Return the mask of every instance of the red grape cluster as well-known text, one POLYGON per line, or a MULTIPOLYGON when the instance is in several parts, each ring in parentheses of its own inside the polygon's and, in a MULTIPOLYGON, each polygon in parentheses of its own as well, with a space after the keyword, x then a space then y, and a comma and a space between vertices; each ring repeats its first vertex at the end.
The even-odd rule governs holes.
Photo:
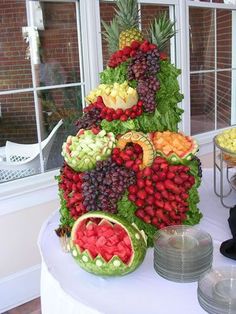
POLYGON ((160 66, 160 56, 158 48, 154 45, 144 41, 140 46, 135 55, 132 59, 128 69, 128 79, 131 80, 136 79, 138 82, 137 90, 140 98, 143 102, 145 112, 149 112, 150 113, 155 111, 156 104, 155 97, 156 93, 160 86, 159 82, 156 75, 159 70, 160 66))
POLYGON ((87 212, 85 208, 82 203, 83 199, 82 187, 83 181, 83 174, 79 172, 76 172, 67 165, 65 164, 62 168, 60 178, 59 187, 63 192, 63 198, 64 198, 66 202, 66 206, 68 209, 70 213, 71 217, 72 217, 76 220, 78 217, 87 212))
POLYGON ((169 225, 180 224, 186 219, 186 213, 189 209, 188 199, 189 195, 188 192, 195 182, 195 177, 189 174, 189 167, 182 165, 172 165, 168 164, 167 160, 161 157, 156 157, 151 167, 147 167, 136 174, 137 179, 136 183, 128 187, 129 194, 128 196, 130 201, 134 202, 138 208, 135 215, 147 223, 152 224, 158 228, 161 228, 169 225))
POLYGON ((141 115, 143 111, 142 109, 143 105, 142 101, 138 101, 137 105, 135 105, 128 109, 124 110, 120 108, 115 110, 115 109, 104 106, 101 112, 101 118, 104 119, 105 119, 110 122, 110 121, 117 120, 126 121, 129 119, 127 118, 133 119, 141 115))
POLYGON ((131 169, 136 172, 139 171, 139 166, 142 162, 143 155, 143 151, 140 145, 136 144, 133 144, 133 146, 128 146, 123 150, 118 149, 120 148, 114 148, 112 154, 112 160, 116 162, 118 165, 122 165, 129 169, 131 169))
POLYGON ((84 173, 83 180, 82 188, 83 194, 83 206, 88 210, 100 210, 107 211, 113 213, 117 213, 117 203, 119 199, 121 199, 125 191, 129 185, 134 184, 136 179, 135 174, 132 170, 127 170, 125 167, 119 166, 110 158, 105 161, 98 161, 94 170, 84 173))

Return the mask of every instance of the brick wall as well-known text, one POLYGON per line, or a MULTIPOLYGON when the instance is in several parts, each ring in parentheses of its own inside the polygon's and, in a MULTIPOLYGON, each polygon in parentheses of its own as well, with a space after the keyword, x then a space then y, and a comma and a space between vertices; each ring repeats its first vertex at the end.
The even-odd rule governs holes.
MULTIPOLYGON (((77 29, 74 3, 43 3, 44 21, 45 30, 39 32, 41 46, 40 50, 41 64, 36 65, 36 71, 37 81, 39 85, 46 85, 62 84, 80 81, 80 73, 78 47, 77 29)), ((25 1, 13 0, 1 0, 0 7, 0 90, 7 90, 27 88, 32 87, 31 68, 30 61, 25 58, 27 45, 23 39, 22 34, 22 27, 27 25, 25 1)), ((0 119, 0 146, 5 145, 6 140, 9 140, 21 143, 31 143, 37 141, 35 120, 34 101, 32 93, 19 93, 17 94, 0 96, 2 115, 0 119)), ((41 111, 45 109, 49 102, 45 103, 45 98, 51 100, 49 112, 54 110, 57 121, 62 117, 58 116, 58 112, 62 113, 61 109, 66 105, 70 110, 80 106, 77 103, 78 99, 70 92, 70 95, 64 90, 59 89, 52 91, 39 92, 41 96, 39 100, 41 111)), ((44 131, 51 129, 47 126, 42 132, 43 137, 47 135, 44 131)), ((46 114, 44 114, 45 119, 44 124, 48 123, 46 114)))

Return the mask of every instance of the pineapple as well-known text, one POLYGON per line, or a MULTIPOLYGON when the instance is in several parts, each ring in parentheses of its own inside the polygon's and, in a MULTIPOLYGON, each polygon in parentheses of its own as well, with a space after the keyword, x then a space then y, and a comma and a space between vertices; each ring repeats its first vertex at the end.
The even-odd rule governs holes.
POLYGON ((117 22, 117 18, 116 17, 109 23, 111 24, 108 24, 103 21, 102 20, 102 24, 105 30, 103 33, 104 37, 108 44, 108 52, 111 54, 118 50, 119 48, 119 26, 117 22))
POLYGON ((139 29, 139 12, 138 7, 137 0, 117 0, 116 4, 117 4, 118 9, 115 9, 117 16, 117 21, 119 25, 121 33, 120 32, 119 41, 119 48, 122 49, 126 46, 130 46, 132 41, 136 40, 137 41, 143 41, 143 36, 140 30, 139 29))
POLYGON ((157 45, 160 51, 163 51, 169 41, 176 33, 176 32, 173 28, 175 24, 175 22, 171 22, 167 17, 165 12, 159 19, 155 19, 150 26, 149 32, 151 36, 150 35, 150 40, 152 43, 157 45))

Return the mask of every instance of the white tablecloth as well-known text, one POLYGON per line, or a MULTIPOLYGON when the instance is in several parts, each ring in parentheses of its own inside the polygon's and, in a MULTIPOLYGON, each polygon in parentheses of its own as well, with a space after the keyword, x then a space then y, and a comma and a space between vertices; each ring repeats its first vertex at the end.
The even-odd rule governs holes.
MULTIPOLYGON (((62 252, 58 239, 54 232, 58 225, 59 215, 55 212, 42 227, 39 238, 39 246, 42 257, 41 290, 42 314, 93 314, 97 313, 112 314, 188 314, 205 313, 198 303, 197 296, 197 282, 191 283, 177 283, 166 280, 159 276, 153 268, 153 250, 149 249, 142 265, 134 272, 123 277, 107 278, 100 277, 87 273, 78 266, 70 254, 62 252)), ((228 209, 222 207, 218 198, 214 195, 213 188, 213 173, 211 169, 204 170, 203 181, 200 190, 201 201, 199 206, 204 216, 198 228, 208 231, 211 235, 214 241, 214 260, 213 265, 218 266, 236 264, 236 262, 226 258, 219 253, 219 246, 221 242, 232 237, 228 225, 228 209)), ((236 194, 231 195, 231 201, 236 202, 236 194)))

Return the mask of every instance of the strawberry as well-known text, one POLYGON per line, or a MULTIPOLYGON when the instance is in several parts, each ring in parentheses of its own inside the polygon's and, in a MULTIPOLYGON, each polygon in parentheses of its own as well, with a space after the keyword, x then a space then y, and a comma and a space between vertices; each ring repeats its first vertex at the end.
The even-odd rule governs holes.
POLYGON ((153 183, 151 180, 147 179, 145 181, 145 185, 149 187, 152 187, 153 183))
POLYGON ((123 54, 127 56, 129 56, 132 50, 131 47, 125 46, 123 49, 123 54))
POLYGON ((119 118, 122 114, 123 116, 123 111, 120 107, 119 109, 116 109, 116 113, 119 118))
POLYGON ((182 172, 178 175, 182 178, 180 179, 183 179, 184 181, 188 180, 189 177, 186 173, 182 172))
POLYGON ((169 193, 165 190, 161 192, 162 197, 166 199, 167 200, 169 200, 169 193))
POLYGON ((181 185, 183 182, 183 180, 178 176, 177 175, 174 179, 174 182, 179 185, 181 185))
POLYGON ((116 147, 113 149, 113 154, 118 155, 120 153, 120 149, 116 147))
POLYGON ((188 199, 189 195, 186 193, 181 193, 181 198, 185 200, 188 199))
MULTIPOLYGON (((165 186, 163 183, 159 182, 157 182, 155 186, 157 187, 155 188, 159 191, 161 191, 165 190, 165 186)), ((165 183, 167 181, 163 182, 165 183)), ((172 183, 171 180, 170 182, 172 183)))
POLYGON ((135 204, 139 207, 140 207, 144 206, 145 202, 143 201, 145 200, 139 199, 135 201, 135 204))
POLYGON ((138 209, 135 213, 137 217, 141 218, 142 219, 143 219, 146 213, 145 212, 143 209, 138 209))
POLYGON ((155 199, 160 200, 162 199, 161 193, 157 192, 156 191, 154 195, 155 199))
POLYGON ((134 194, 138 192, 138 187, 135 185, 130 185, 128 188, 129 193, 134 194))
POLYGON ((145 212, 149 215, 153 217, 155 214, 155 210, 154 212, 153 206, 145 206, 144 209, 145 212))
POLYGON ((133 164, 134 166, 134 161, 132 160, 127 161, 125 163, 125 167, 128 168, 132 168, 133 164))
POLYGON ((176 176, 175 175, 173 172, 167 172, 167 173, 166 177, 171 180, 172 179, 176 176))
POLYGON ((169 212, 172 211, 172 207, 170 203, 169 202, 165 202, 164 205, 164 209, 169 212))
POLYGON ((154 202, 155 198, 153 196, 149 195, 146 199, 146 203, 149 205, 152 205, 154 202))
POLYGON ((163 208, 164 206, 164 202, 161 200, 157 200, 157 198, 155 201, 155 205, 160 208, 163 208))
POLYGON ((125 115, 127 115, 129 117, 131 113, 131 109, 126 109, 125 111, 125 115))
POLYGON ((121 121, 127 121, 128 117, 126 114, 122 114, 120 118, 121 121))
POLYGON ((139 191, 138 191, 137 195, 140 199, 145 200, 145 199, 147 196, 147 194, 145 190, 141 190, 139 191))
POLYGON ((133 41, 132 42, 130 46, 132 50, 135 50, 139 48, 140 44, 141 43, 135 40, 133 41))
POLYGON ((154 164, 159 164, 166 163, 166 159, 165 159, 161 157, 156 157, 155 161, 154 159, 154 164))
POLYGON ((145 190, 149 195, 152 195, 154 192, 154 188, 151 186, 147 186, 146 185, 145 190))
POLYGON ((180 192, 180 191, 176 185, 170 180, 166 180, 165 182, 164 180, 164 185, 166 189, 171 191, 172 192, 176 194, 179 194, 180 192))
POLYGON ((145 215, 143 218, 144 222, 149 223, 151 223, 151 217, 149 215, 145 215))
POLYGON ((137 172, 138 170, 139 172, 139 166, 136 164, 135 163, 132 167, 133 171, 137 172))
POLYGON ((146 177, 151 176, 153 172, 151 168, 150 167, 146 167, 143 171, 143 175, 146 177))
POLYGON ((158 175, 154 174, 152 176, 152 181, 157 182, 159 179, 158 175))
POLYGON ((142 148, 139 144, 134 144, 133 147, 135 152, 140 153, 144 152, 143 151, 142 148))
POLYGON ((160 172, 159 174, 158 172, 158 177, 160 181, 164 181, 166 178, 166 173, 164 172, 160 172))
POLYGON ((138 187, 141 188, 145 187, 145 183, 143 179, 138 179, 137 182, 138 187))
POLYGON ((129 194, 128 197, 129 200, 133 202, 134 202, 138 199, 137 198, 135 194, 129 194))

